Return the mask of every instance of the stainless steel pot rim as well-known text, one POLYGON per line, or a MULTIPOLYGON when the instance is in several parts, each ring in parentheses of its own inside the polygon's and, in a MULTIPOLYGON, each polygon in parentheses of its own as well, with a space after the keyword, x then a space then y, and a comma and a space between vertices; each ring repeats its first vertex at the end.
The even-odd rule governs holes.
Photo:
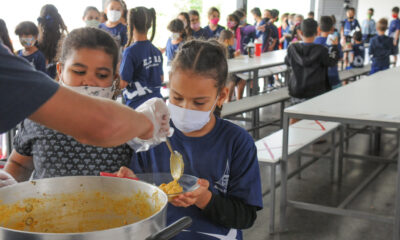
MULTIPOLYGON (((153 218, 155 218, 158 212, 160 212, 167 207, 168 203, 168 195, 156 186, 143 181, 138 180, 134 180, 123 178, 115 178, 99 176, 63 176, 61 177, 56 177, 50 179, 68 178, 85 177, 85 178, 118 179, 118 181, 136 181, 142 184, 150 186, 152 188, 156 188, 162 195, 166 203, 161 209, 154 214, 146 218, 131 224, 126 225, 119 227, 106 229, 104 230, 87 232, 69 233, 53 233, 37 232, 33 232, 17 230, 0 226, 1 230, 11 231, 17 233, 28 233, 33 235, 48 236, 64 236, 62 235, 77 236, 87 234, 96 233, 101 234, 102 232, 115 231, 120 231, 128 228, 133 225, 139 224, 144 222, 149 221, 153 218)), ((46 178, 44 179, 40 179, 27 181, 8 186, 1 188, 2 189, 14 187, 17 185, 26 184, 43 180, 49 180, 50 178, 46 178)))

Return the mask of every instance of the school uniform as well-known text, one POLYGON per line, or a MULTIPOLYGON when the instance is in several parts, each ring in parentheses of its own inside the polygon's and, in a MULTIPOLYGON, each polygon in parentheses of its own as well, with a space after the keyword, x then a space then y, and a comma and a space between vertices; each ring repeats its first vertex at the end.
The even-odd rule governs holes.
MULTIPOLYGON (((226 239, 243 239, 242 230, 231 228, 227 228, 210 220, 207 216, 208 208, 211 208, 215 198, 232 198, 239 199, 246 204, 253 206, 258 210, 262 208, 262 198, 260 176, 256 147, 252 138, 245 130, 228 121, 216 117, 216 122, 214 127, 207 135, 200 137, 187 137, 175 127, 175 134, 169 139, 173 148, 182 154, 184 162, 184 173, 208 180, 210 184, 209 189, 214 196, 206 208, 202 210, 193 205, 187 208, 175 207, 169 204, 167 211, 167 225, 184 216, 189 216, 193 219, 193 223, 191 227, 185 230, 172 239, 177 240, 185 240, 190 239, 203 240, 226 239)), ((137 159, 132 159, 131 164, 131 169, 136 173, 163 172, 170 173, 170 162, 169 164, 170 153, 167 146, 164 143, 146 152, 138 153, 137 159)))
POLYGON ((255 29, 255 34, 257 39, 262 37, 264 32, 256 29, 261 26, 266 25, 266 23, 265 19, 262 19, 259 23, 255 22, 254 24, 256 31, 255 29))
POLYGON ((66 176, 84 176, 88 175, 99 176, 100 172, 117 172, 121 166, 128 166, 132 157, 133 151, 129 146, 125 144, 120 146, 109 148, 96 147, 79 143, 72 137, 48 128, 44 126, 27 119, 20 124, 18 133, 14 139, 14 147, 17 152, 24 156, 31 156, 33 159, 34 170, 30 179, 39 179, 66 176))
POLYGON ((271 23, 270 25, 271 29, 271 39, 274 40, 276 39, 277 40, 275 45, 273 49, 274 50, 279 50, 279 33, 278 29, 275 24, 271 23))
MULTIPOLYGON (((339 76, 338 68, 337 64, 334 66, 332 66, 328 68, 328 75, 329 81, 331 88, 336 88, 339 86, 341 86, 341 82, 339 76)), ((327 42, 327 37, 323 37, 319 36, 320 37, 315 38, 314 43, 319 44, 320 44, 327 47, 328 49, 328 53, 331 54, 332 54, 333 49, 332 45, 328 45, 327 42)), ((341 58, 343 55, 342 49, 339 43, 337 46, 337 53, 339 56, 337 57, 341 58)))
MULTIPOLYGON (((389 37, 393 38, 394 40, 397 29, 398 30, 400 30, 400 18, 399 20, 398 18, 391 21, 389 27, 389 37)), ((394 55, 397 55, 399 52, 399 38, 397 41, 397 45, 395 47, 394 51, 394 55)))
POLYGON ((126 45, 127 41, 127 27, 121 23, 112 28, 107 27, 105 23, 101 23, 99 26, 99 28, 104 30, 110 33, 115 39, 122 47, 126 45))
POLYGON ((182 41, 176 44, 173 44, 171 39, 170 37, 167 41, 166 50, 167 61, 167 65, 169 66, 177 53, 184 42, 182 41))
POLYGON ((362 43, 360 44, 355 44, 352 46, 352 50, 354 58, 353 62, 349 65, 353 68, 361 68, 364 66, 365 52, 364 44, 362 43))
POLYGON ((346 42, 351 42, 352 34, 353 31, 357 29, 357 28, 361 30, 361 27, 357 19, 353 19, 353 21, 349 21, 348 19, 344 19, 346 20, 342 21, 342 26, 344 29, 344 35, 346 39, 346 42))
POLYGON ((18 56, 22 57, 28 61, 36 70, 41 71, 45 73, 47 73, 46 68, 46 60, 43 54, 40 50, 38 50, 33 53, 29 55, 25 55, 23 54, 23 50, 19 50, 18 52, 18 56))
POLYGON ((395 49, 393 43, 393 38, 389 37, 385 35, 380 35, 373 38, 372 38, 370 42, 369 53, 371 55, 372 63, 371 70, 370 74, 371 74, 384 70, 388 69, 390 65, 390 55, 392 55, 395 53, 395 49))
POLYGON ((193 38, 198 39, 204 39, 206 40, 210 38, 209 31, 203 28, 200 28, 198 31, 194 31, 194 29, 192 34, 193 38))
POLYGON ((224 29, 225 31, 225 28, 219 25, 216 26, 218 27, 214 30, 212 30, 209 26, 208 24, 207 26, 203 28, 204 30, 208 31, 208 35, 210 39, 211 38, 218 39, 220 35, 220 34, 224 29))
POLYGON ((161 52, 148 40, 146 41, 137 41, 124 50, 120 70, 121 78, 129 83, 123 93, 126 104, 134 109, 149 99, 156 97, 163 98, 160 92, 161 84, 161 77, 164 75, 162 65, 163 67, 163 60, 161 52))
MULTIPOLYGON (((290 27, 288 26, 285 28, 284 29, 281 25, 278 29, 279 33, 279 39, 284 36, 288 34, 290 34, 290 27)), ((287 46, 288 48, 290 41, 289 43, 289 39, 287 36, 284 41, 282 42, 284 43, 279 44, 279 48, 282 49, 287 49, 287 46)))

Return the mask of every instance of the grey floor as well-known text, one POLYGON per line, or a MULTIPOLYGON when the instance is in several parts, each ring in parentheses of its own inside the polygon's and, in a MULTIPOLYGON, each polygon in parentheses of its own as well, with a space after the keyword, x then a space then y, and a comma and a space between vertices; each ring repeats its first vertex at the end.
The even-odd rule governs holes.
MULTIPOLYGON (((253 227, 244 231, 245 239, 256 240, 260 239, 287 240, 308 240, 315 239, 322 240, 345 239, 363 240, 367 239, 382 240, 391 239, 392 229, 390 224, 337 216, 289 208, 287 213, 288 219, 288 230, 282 233, 270 234, 268 228, 269 220, 269 193, 263 197, 264 209, 258 212, 258 217, 253 227)), ((354 159, 345 159, 343 182, 340 186, 330 181, 330 167, 329 160, 321 159, 302 172, 302 179, 293 178, 289 180, 288 189, 288 195, 290 200, 299 200, 331 206, 336 206, 375 169, 380 165, 376 163, 369 163, 354 159)), ((348 209, 361 210, 384 215, 393 215, 394 210, 396 170, 396 165, 391 164, 347 207, 348 209)), ((358 135, 351 139, 349 146, 349 152, 363 154, 368 152, 369 137, 365 135, 358 135)), ((261 109, 261 120, 277 118, 279 110, 278 105, 261 109)), ((269 170, 266 166, 260 165, 263 193, 269 188, 269 170)), ((395 146, 394 137, 386 134, 383 138, 383 155, 395 146)), ((307 151, 316 152, 324 151, 329 146, 330 143, 314 145, 307 151)), ((279 129, 275 127, 269 127, 261 130, 261 137, 266 136, 279 129)), ((279 216, 279 187, 277 191, 276 226, 278 228, 279 216)), ((295 158, 289 161, 289 171, 295 168, 295 158)), ((235 122, 240 125, 247 126, 245 122, 235 122)), ((277 179, 280 179, 279 168, 277 174, 277 179)))

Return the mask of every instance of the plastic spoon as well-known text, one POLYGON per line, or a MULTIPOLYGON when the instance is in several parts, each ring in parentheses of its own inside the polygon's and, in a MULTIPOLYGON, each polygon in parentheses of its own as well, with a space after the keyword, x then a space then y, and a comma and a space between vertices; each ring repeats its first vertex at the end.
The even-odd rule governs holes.
POLYGON ((168 139, 167 138, 166 143, 171 153, 170 160, 170 168, 171 174, 174 180, 177 181, 178 181, 183 174, 184 169, 184 165, 182 155, 178 152, 173 150, 170 143, 168 139))

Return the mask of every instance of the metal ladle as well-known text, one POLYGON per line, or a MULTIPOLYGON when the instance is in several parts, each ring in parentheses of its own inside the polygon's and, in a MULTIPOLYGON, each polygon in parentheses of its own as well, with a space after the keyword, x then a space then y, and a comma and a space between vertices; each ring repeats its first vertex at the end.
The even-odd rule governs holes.
POLYGON ((177 181, 178 181, 183 174, 184 168, 184 164, 182 156, 179 152, 173 150, 170 143, 168 139, 167 138, 166 143, 171 153, 170 160, 170 168, 171 174, 174 180, 177 181))

